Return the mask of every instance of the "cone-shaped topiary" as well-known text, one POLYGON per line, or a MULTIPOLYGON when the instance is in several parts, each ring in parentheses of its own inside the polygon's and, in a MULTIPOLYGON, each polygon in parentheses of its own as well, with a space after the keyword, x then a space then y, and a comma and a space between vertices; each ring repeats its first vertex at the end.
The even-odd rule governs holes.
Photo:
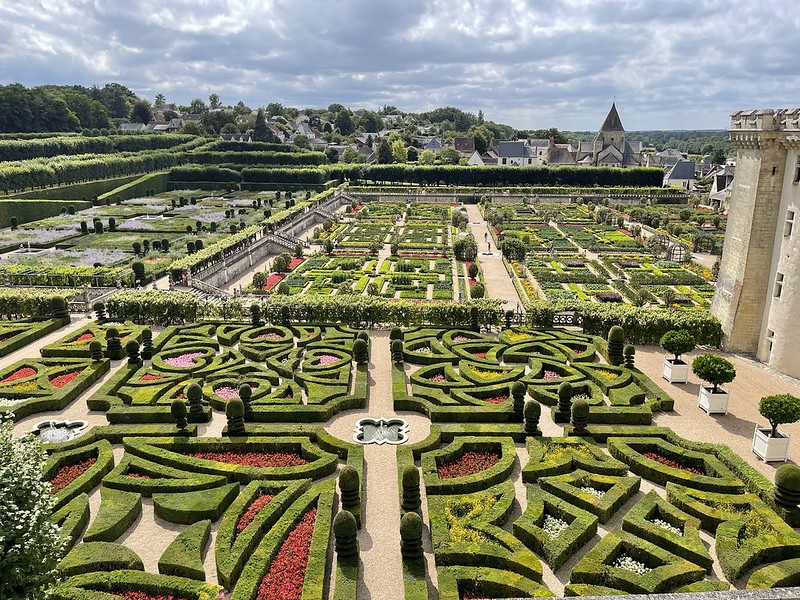
POLYGON ((390 348, 395 340, 404 340, 404 334, 402 328, 396 327, 390 330, 389 338, 390 344, 390 348))
POLYGON ((105 305, 102 301, 98 301, 93 304, 93 309, 96 314, 96 319, 99 324, 103 323, 107 320, 107 316, 105 312, 105 305))
POLYGON ((518 422, 522 422, 524 417, 523 413, 524 409, 526 391, 526 387, 524 383, 517 381, 510 386, 510 392, 513 399, 513 411, 515 418, 518 422))
POLYGON ((64 298, 60 296, 52 297, 51 305, 52 309, 52 314, 53 318, 61 320, 70 318, 70 316, 67 308, 67 304, 64 298))
POLYGON ((635 355, 636 351, 635 346, 628 344, 624 346, 623 354, 624 366, 631 369, 635 367, 635 355))
POLYGON ((418 469, 412 465, 407 465, 402 472, 402 510, 407 511, 419 512, 421 504, 420 487, 420 477, 418 469))
POLYGON ((353 357, 355 361, 359 364, 364 364, 368 362, 369 358, 368 350, 368 346, 367 342, 360 338, 359 338, 354 341, 353 346, 353 357))
POLYGON ((135 283, 143 282, 145 278, 145 266, 143 262, 139 261, 136 261, 132 263, 131 267, 134 274, 135 283))
POLYGON ((392 341, 391 348, 391 353, 392 361, 397 363, 403 362, 404 358, 403 345, 403 341, 398 339, 392 341))
POLYGON ((260 326, 264 324, 261 318, 261 305, 255 303, 250 306, 251 322, 252 326, 260 326))
POLYGON ((473 306, 470 311, 470 317, 471 327, 472 331, 479 332, 480 330, 479 312, 477 307, 473 306))
POLYGON ((588 424, 589 412, 589 404, 583 399, 577 399, 572 404, 572 425, 576 431, 581 431, 585 429, 588 424))
POLYGON ((152 331, 148 328, 142 329, 142 338, 143 342, 142 347, 141 356, 143 360, 149 360, 152 358, 153 350, 152 335, 152 331))
POLYGON ((609 363, 616 366, 623 364, 623 353, 625 337, 624 329, 619 326, 612 326, 608 334, 608 353, 609 363))
POLYGON ((174 399, 171 404, 171 416, 175 419, 177 428, 182 430, 186 428, 188 424, 187 417, 187 410, 185 402, 180 399, 174 399))
POLYGON ((203 415, 203 406, 202 402, 203 396, 202 387, 196 383, 191 383, 186 389, 185 395, 188 401, 189 407, 190 421, 195 421, 195 419, 202 419, 203 415))
POLYGON ((558 388, 558 402, 557 409, 553 415, 554 421, 557 423, 565 423, 569 422, 571 415, 571 406, 573 393, 573 389, 570 382, 565 381, 560 384, 558 388))
POLYGON ((421 517, 415 512, 406 512, 402 517, 400 526, 401 542, 401 554, 404 559, 416 559, 422 557, 423 553, 422 540, 423 525, 421 517))
POLYGON ((358 529, 356 520, 353 514, 346 510, 343 510, 334 517, 333 524, 333 530, 335 541, 335 548, 337 556, 344 558, 354 557, 358 555, 357 529, 358 529))
POLYGON ((535 436, 540 434, 538 427, 541 415, 541 407, 537 401, 533 400, 525 401, 524 410, 525 433, 529 436, 535 436))
POLYGON ((800 467, 793 464, 784 464, 777 469, 775 473, 775 486, 774 493, 775 501, 780 505, 789 508, 797 509, 797 507, 800 503, 800 467))
POLYGON ((135 340, 129 340, 125 346, 125 350, 127 354, 128 358, 128 364, 132 366, 138 366, 141 364, 141 360, 139 352, 140 347, 138 342, 135 340))
POLYGON ((241 384, 238 389, 239 397, 244 406, 244 417, 246 421, 252 420, 252 389, 250 385, 246 384, 241 384))
POLYGON ((104 356, 102 343, 97 340, 92 340, 89 345, 89 349, 91 353, 91 357, 93 361, 98 361, 103 360, 104 356))
POLYGON ((228 435, 242 435, 245 433, 244 410, 243 402, 239 399, 232 399, 227 402, 226 407, 227 429, 228 435))

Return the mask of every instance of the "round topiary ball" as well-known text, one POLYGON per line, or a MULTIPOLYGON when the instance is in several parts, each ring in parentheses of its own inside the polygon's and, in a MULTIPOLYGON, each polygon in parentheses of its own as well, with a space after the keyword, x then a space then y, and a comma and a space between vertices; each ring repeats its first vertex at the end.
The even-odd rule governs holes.
POLYGON ((187 409, 184 401, 180 399, 174 399, 171 404, 171 415, 177 419, 181 417, 185 418, 187 414, 187 409))
POLYGON ((252 389, 250 385, 246 384, 241 384, 238 389, 239 397, 243 401, 252 397, 252 389))
POLYGON ((526 421, 535 419, 537 423, 541 416, 541 407, 538 401, 530 400, 525 403, 524 412, 524 416, 526 421))
POLYGON ((201 386, 196 383, 191 383, 187 388, 186 393, 186 397, 191 401, 196 400, 200 400, 203 394, 201 386))
POLYGON ((360 339, 365 341, 366 342, 370 341, 369 340, 369 335, 367 331, 361 330, 357 333, 356 339, 360 339))
POLYGON ((407 512, 402 518, 400 528, 401 538, 404 540, 414 540, 418 539, 421 541, 423 526, 422 520, 418 514, 414 512, 407 512))
POLYGON ((130 340, 125 344, 125 349, 128 354, 134 354, 138 353, 140 348, 139 343, 135 340, 130 340))
POLYGON ((241 400, 237 399, 232 399, 227 402, 226 407, 226 417, 229 419, 237 419, 243 417, 244 413, 244 406, 241 400))
POLYGON ((625 337, 624 329, 620 326, 612 326, 608 334, 608 341, 611 342, 624 343, 625 337))
POLYGON ((342 491, 359 491, 360 480, 358 470, 350 465, 346 465, 340 470, 339 481, 339 486, 342 491))
POLYGON ((420 484, 420 476, 419 471, 415 466, 409 465, 404 468, 402 475, 402 486, 410 488, 413 487, 418 487, 420 484))
POLYGON ((525 384, 519 381, 517 381, 512 384, 511 389, 512 396, 517 397, 524 397, 526 393, 526 388, 525 384))
POLYGON ((92 340, 89 345, 89 348, 91 355, 92 360, 102 360, 104 357, 103 351, 103 347, 101 342, 97 340, 92 340))
POLYGON ((584 429, 588 423, 589 411, 589 404, 583 399, 576 399, 572 405, 572 424, 575 429, 584 429))
POLYGON ((105 334, 106 339, 117 338, 119 337, 119 330, 115 327, 111 327, 106 330, 106 336, 105 334))
POLYGON ((399 340, 403 340, 404 338, 403 330, 400 328, 396 327, 392 329, 391 329, 389 337, 390 341, 399 340))
POLYGON ((333 531, 336 538, 347 538, 357 536, 357 523, 353 514, 346 510, 342 510, 334 517, 333 526, 333 531))
POLYGON ((800 467, 793 464, 784 464, 777 469, 775 473, 775 485, 787 491, 800 494, 800 467))
POLYGON ((573 393, 573 389, 571 383, 567 381, 560 383, 558 390, 558 397, 561 399, 566 398, 571 400, 573 393))
POLYGON ((98 313, 104 311, 105 309, 105 305, 102 301, 98 301, 93 304, 93 310, 98 313))

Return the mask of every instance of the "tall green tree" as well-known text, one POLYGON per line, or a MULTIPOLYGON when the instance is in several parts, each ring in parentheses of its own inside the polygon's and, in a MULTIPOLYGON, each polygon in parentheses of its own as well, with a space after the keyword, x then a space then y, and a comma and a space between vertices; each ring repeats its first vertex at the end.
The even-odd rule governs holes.
POLYGON ((350 135, 356 130, 349 110, 343 109, 337 113, 334 121, 335 127, 339 130, 342 135, 350 135))
POLYGON ((408 159, 408 152, 403 141, 400 139, 393 141, 391 146, 392 154, 394 162, 399 163, 406 163, 408 159))
POLYGON ((377 160, 379 164, 391 164, 393 161, 393 156, 392 149, 386 137, 381 138, 377 151, 377 160))
POLYGON ((256 141, 267 141, 269 138, 271 133, 266 124, 265 114, 263 109, 259 109, 257 112, 253 133, 253 139, 256 141))
POLYGON ((131 121, 146 124, 152 120, 153 116, 150 104, 147 100, 141 99, 134 103, 131 114, 131 121))
POLYGON ((157 110, 162 110, 166 103, 165 95, 161 93, 157 93, 154 100, 153 107, 157 110))
POLYGON ((216 109, 221 107, 221 103, 219 95, 215 93, 211 93, 209 96, 209 108, 216 109))
POLYGON ((56 567, 63 553, 63 545, 59 538, 59 528, 49 520, 55 503, 50 484, 42 481, 42 472, 47 456, 38 440, 32 436, 14 439, 12 420, 0 423, 0 483, 0 572, 0 598, 24 600, 39 600, 45 597, 45 592, 56 579, 56 567))
POLYGON ((200 98, 196 98, 191 101, 189 106, 190 110, 190 113, 195 114, 202 114, 206 112, 207 108, 204 102, 200 98))

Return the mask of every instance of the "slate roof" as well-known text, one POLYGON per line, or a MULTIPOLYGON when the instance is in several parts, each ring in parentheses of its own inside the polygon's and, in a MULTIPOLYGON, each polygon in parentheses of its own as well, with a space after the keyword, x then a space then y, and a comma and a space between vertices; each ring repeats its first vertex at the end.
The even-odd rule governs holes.
POLYGON ((498 154, 500 158, 520 157, 525 156, 525 143, 521 141, 500 141, 499 145, 498 154))
POLYGON ((475 141, 474 137, 456 137, 454 141, 454 145, 455 149, 461 153, 468 154, 472 155, 475 151, 475 141))
POLYGON ((669 172, 666 177, 667 180, 685 180, 694 179, 695 173, 695 163, 690 160, 678 160, 669 172))
POLYGON ((614 132, 619 131, 624 132, 624 128, 622 124, 614 102, 611 107, 611 108, 603 124, 600 129, 601 132, 614 132))

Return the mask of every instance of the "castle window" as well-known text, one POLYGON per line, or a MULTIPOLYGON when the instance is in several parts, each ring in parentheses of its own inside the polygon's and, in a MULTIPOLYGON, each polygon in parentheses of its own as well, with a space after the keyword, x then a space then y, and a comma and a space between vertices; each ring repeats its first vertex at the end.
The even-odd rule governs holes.
POLYGON ((794 184, 800 183, 800 160, 799 158, 795 168, 795 173, 793 181, 794 184))
POLYGON ((768 353, 771 353, 774 341, 774 336, 775 334, 773 330, 767 329, 766 333, 767 349, 768 353))
POLYGON ((773 298, 779 298, 781 297, 784 280, 784 273, 777 273, 773 293, 773 298))
POLYGON ((787 214, 784 226, 784 237, 791 237, 795 218, 795 211, 791 209, 787 210, 787 214))
POLYGON ((502 163, 503 165, 507 164, 507 159, 505 158, 502 159, 502 163))

